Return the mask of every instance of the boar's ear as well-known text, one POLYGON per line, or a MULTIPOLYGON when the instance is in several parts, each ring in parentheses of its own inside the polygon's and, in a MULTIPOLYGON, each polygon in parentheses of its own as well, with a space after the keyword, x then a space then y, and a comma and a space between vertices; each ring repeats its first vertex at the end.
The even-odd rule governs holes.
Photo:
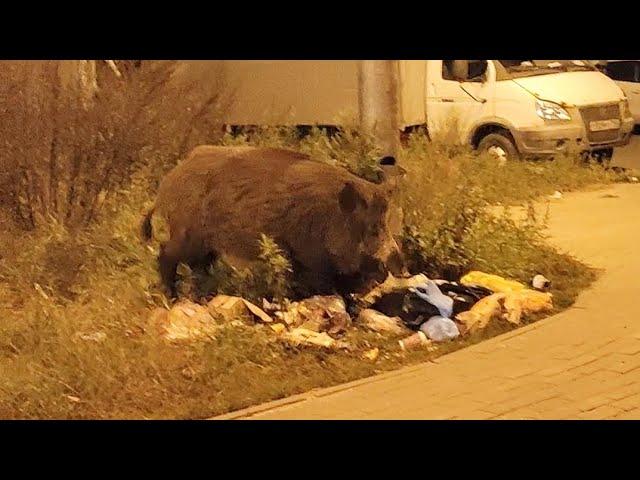
POLYGON ((347 182, 340 192, 339 195, 339 203, 341 210, 345 213, 352 213, 358 206, 362 205, 366 206, 366 201, 358 190, 356 186, 351 182, 347 182))

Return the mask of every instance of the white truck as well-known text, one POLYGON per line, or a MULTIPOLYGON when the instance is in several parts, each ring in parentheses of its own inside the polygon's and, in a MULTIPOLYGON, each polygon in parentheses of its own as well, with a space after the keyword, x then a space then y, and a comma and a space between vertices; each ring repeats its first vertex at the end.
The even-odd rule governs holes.
MULTIPOLYGON (((426 126, 431 139, 443 138, 469 144, 475 149, 486 150, 505 158, 555 155, 568 149, 610 155, 614 147, 627 145, 634 123, 626 96, 615 82, 597 70, 589 61, 573 60, 398 60, 397 64, 399 84, 399 129, 426 126)), ((340 125, 358 118, 358 61, 287 61, 188 61, 187 70, 191 76, 210 75, 213 67, 222 73, 228 86, 235 99, 224 113, 224 122, 229 125, 340 125)))

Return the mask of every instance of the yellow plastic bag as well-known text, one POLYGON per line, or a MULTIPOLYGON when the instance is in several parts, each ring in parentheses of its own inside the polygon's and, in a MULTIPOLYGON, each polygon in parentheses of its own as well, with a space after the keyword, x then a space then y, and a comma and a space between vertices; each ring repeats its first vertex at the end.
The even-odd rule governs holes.
POLYGON ((520 325, 522 316, 528 314, 553 310, 552 294, 526 289, 513 292, 505 292, 495 293, 480 300, 469 310, 458 314, 455 318, 464 324, 470 332, 485 328, 492 320, 505 320, 516 325, 520 325))
POLYGON ((461 278, 460 283, 463 285, 471 287, 474 286, 483 287, 495 293, 504 293, 523 290, 526 286, 521 283, 513 280, 508 280, 496 275, 489 274, 478 271, 472 271, 461 278))
POLYGON ((480 329, 484 329, 491 321, 502 317, 504 308, 504 302, 506 297, 506 293, 495 293, 478 301, 470 310, 463 312, 457 314, 456 319, 464 324, 468 331, 472 332, 480 329))
POLYGON ((526 289, 515 292, 511 292, 507 294, 504 302, 504 306, 506 311, 506 319, 510 322, 516 324, 520 323, 521 316, 531 313, 544 312, 552 311, 553 307, 552 294, 526 289))

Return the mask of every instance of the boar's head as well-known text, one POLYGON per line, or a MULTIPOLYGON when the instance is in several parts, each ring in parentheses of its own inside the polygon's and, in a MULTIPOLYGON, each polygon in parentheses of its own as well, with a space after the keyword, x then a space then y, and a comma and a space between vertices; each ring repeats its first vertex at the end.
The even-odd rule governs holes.
POLYGON ((393 200, 393 193, 397 186, 398 172, 392 172, 388 168, 381 184, 364 184, 360 182, 346 182, 339 194, 338 202, 343 219, 340 231, 331 232, 331 238, 340 240, 329 245, 338 248, 331 248, 336 265, 343 274, 359 274, 367 277, 372 276, 383 279, 389 271, 396 275, 404 273, 404 265, 401 252, 395 237, 399 236, 402 225, 401 212, 393 200))

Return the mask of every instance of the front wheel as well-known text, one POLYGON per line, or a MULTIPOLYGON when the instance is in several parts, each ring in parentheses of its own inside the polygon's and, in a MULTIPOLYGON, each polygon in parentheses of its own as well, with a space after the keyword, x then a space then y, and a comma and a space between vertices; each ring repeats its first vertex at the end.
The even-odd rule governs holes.
POLYGON ((613 148, 606 148, 606 149, 591 151, 586 151, 581 153, 581 159, 584 164, 588 164, 593 163, 598 164, 605 167, 609 167, 610 165, 613 154, 613 148))
POLYGON ((592 155, 595 160, 602 165, 606 166, 610 165, 613 154, 614 148, 608 148, 601 150, 595 151, 592 155))
POLYGON ((520 158, 519 152, 512 140, 505 135, 500 133, 492 133, 482 138, 478 145, 478 151, 482 153, 486 152, 490 155, 495 158, 501 163, 508 161, 516 160, 520 158))

